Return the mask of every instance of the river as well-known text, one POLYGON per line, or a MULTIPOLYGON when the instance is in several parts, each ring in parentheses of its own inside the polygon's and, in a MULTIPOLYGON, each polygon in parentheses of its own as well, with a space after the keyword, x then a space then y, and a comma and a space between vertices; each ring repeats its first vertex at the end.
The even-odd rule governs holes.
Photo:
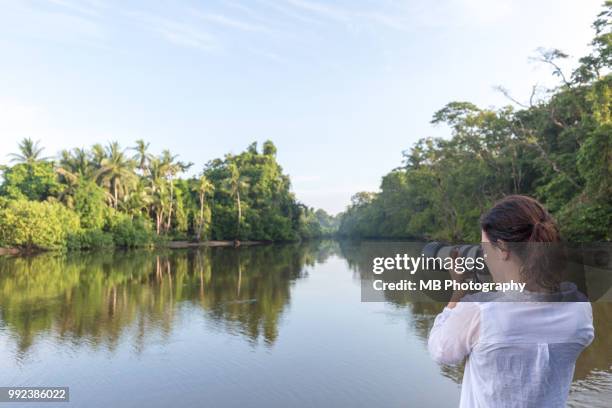
MULTIPOLYGON (((70 403, 49 403, 44 406, 107 407, 201 407, 304 407, 309 406, 350 407, 457 407, 463 368, 436 365, 426 351, 426 337, 436 314, 443 308, 443 303, 390 299, 380 302, 361 302, 361 281, 364 275, 359 255, 367 251, 369 243, 322 242, 231 248, 44 254, 32 257, 0 257, 0 386, 70 386, 70 403)), ((607 406, 612 398, 612 303, 593 303, 596 339, 578 360, 569 406, 607 406)))

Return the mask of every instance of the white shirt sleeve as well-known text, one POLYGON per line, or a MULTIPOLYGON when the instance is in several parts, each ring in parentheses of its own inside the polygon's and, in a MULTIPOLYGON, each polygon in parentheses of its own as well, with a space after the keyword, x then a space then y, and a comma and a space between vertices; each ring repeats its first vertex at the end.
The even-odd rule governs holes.
POLYGON ((432 357, 436 362, 444 364, 458 364, 469 354, 478 341, 480 332, 480 309, 477 303, 473 302, 459 302, 455 308, 451 309, 447 307, 436 317, 428 339, 428 349, 432 357))

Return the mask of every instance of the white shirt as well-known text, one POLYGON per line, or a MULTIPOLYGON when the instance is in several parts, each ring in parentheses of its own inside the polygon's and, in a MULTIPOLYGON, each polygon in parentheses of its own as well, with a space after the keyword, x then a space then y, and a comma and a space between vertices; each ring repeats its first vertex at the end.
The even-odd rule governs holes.
POLYGON ((467 357, 462 386, 460 407, 564 407, 573 375, 576 360, 583 349, 590 344, 594 336, 591 304, 587 302, 486 301, 482 302, 459 302, 454 309, 445 308, 436 318, 428 340, 428 350, 436 362, 446 364, 457 364, 467 357))

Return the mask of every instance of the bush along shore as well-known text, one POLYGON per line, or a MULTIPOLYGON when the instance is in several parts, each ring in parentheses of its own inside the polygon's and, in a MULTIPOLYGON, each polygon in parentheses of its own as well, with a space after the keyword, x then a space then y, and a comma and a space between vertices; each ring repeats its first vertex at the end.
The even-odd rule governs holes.
POLYGON ((24 139, 19 145, 19 152, 12 154, 12 164, 0 167, 3 176, 0 192, 0 253, 33 252, 43 250, 57 250, 148 247, 161 246, 177 248, 193 246, 248 245, 268 242, 289 241, 317 238, 332 234, 335 227, 335 219, 322 210, 314 210, 297 201, 291 190, 290 180, 276 161, 276 148, 271 141, 265 142, 261 153, 254 142, 243 153, 209 161, 198 175, 190 178, 180 178, 193 164, 181 161, 167 149, 157 156, 149 153, 149 144, 139 139, 131 148, 123 148, 115 141, 104 146, 97 144, 88 149, 78 148, 62 151, 56 159, 43 157, 43 148, 32 139, 24 139))

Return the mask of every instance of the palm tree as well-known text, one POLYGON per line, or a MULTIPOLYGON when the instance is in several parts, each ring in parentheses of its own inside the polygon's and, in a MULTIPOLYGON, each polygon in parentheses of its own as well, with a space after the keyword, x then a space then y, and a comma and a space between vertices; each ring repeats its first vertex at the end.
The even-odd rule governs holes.
POLYGON ((193 163, 184 163, 180 161, 175 161, 179 155, 172 155, 169 150, 165 149, 162 153, 161 161, 164 167, 166 173, 166 177, 169 179, 170 195, 169 200, 168 215, 165 229, 169 231, 171 226, 172 216, 172 212, 174 204, 174 178, 177 174, 185 171, 193 165, 193 163))
POLYGON ((136 155, 134 156, 134 160, 136 160, 138 164, 138 170, 139 168, 144 176, 146 174, 147 166, 148 162, 150 161, 152 157, 148 150, 150 143, 145 142, 143 139, 136 140, 136 145, 130 149, 136 151, 136 155))
POLYGON ((8 155, 12 157, 12 162, 18 162, 25 163, 29 165, 32 165, 39 161, 46 160, 46 158, 40 157, 41 153, 45 149, 39 146, 40 141, 35 142, 30 138, 24 138, 18 145, 20 153, 12 153, 8 155))
POLYGON ((69 150, 61 150, 59 157, 60 157, 58 167, 56 168, 56 172, 63 177, 65 182, 69 185, 76 184, 78 180, 78 174, 76 168, 77 167, 69 150))
POLYGON ((95 168, 99 169, 102 165, 102 161, 106 157, 106 153, 105 149, 101 144, 97 143, 92 146, 91 150, 91 154, 92 164, 93 164, 95 168))
POLYGON ((149 188, 151 212, 155 214, 156 222, 156 232, 158 236, 160 233, 164 215, 166 209, 167 193, 165 176, 166 172, 165 165, 159 158, 152 158, 149 163, 149 167, 148 171, 149 175, 149 188))
POLYGON ((240 174, 239 170, 236 164, 231 161, 228 166, 229 173, 229 178, 225 180, 225 185, 229 192, 232 197, 235 197, 237 205, 237 225, 236 238, 239 238, 240 234, 241 218, 242 218, 240 192, 246 190, 249 184, 248 183, 249 181, 247 177, 240 174))
POLYGON ((106 156, 100 162, 101 167, 96 173, 96 180, 103 185, 109 190, 113 208, 118 209, 119 195, 120 191, 125 196, 128 191, 128 187, 131 181, 135 180, 135 174, 133 171, 135 165, 134 161, 128 158, 117 142, 112 142, 106 148, 106 156))
POLYGON ((214 186, 208 178, 203 174, 198 180, 194 190, 199 194, 199 200, 200 206, 199 217, 197 221, 196 240, 200 241, 202 231, 204 227, 204 211, 206 195, 214 191, 214 186))
POLYGON ((151 188, 146 185, 144 179, 141 179, 135 186, 124 198, 122 206, 122 210, 129 214, 132 216, 139 215, 145 212, 149 215, 149 209, 153 199, 151 192, 151 188))
POLYGON ((70 151, 68 150, 63 150, 60 154, 60 158, 57 172, 63 176, 67 181, 71 182, 77 180, 78 178, 93 179, 95 171, 96 170, 90 154, 85 148, 75 148, 70 151))
POLYGON ((55 171, 63 181, 66 186, 60 193, 58 198, 62 202, 69 208, 73 208, 74 204, 74 197, 78 186, 82 178, 92 175, 92 169, 88 153, 85 149, 76 148, 71 151, 65 149, 60 153, 59 162, 55 169, 55 171))

